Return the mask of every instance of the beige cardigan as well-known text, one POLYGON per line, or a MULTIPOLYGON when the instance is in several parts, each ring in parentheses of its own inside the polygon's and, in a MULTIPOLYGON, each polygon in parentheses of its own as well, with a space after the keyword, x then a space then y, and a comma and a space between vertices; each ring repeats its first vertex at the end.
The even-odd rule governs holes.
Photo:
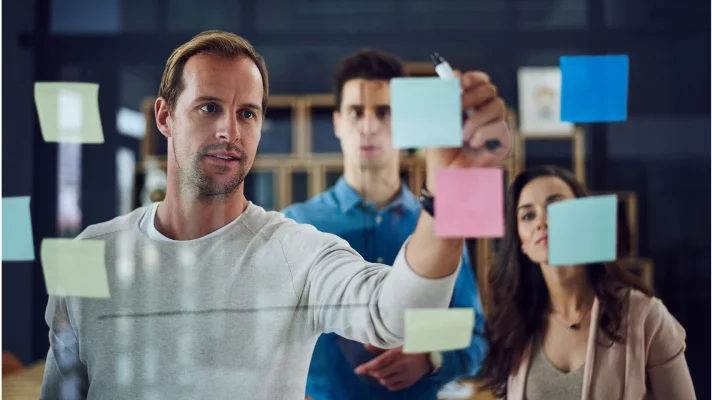
MULTIPOLYGON (((615 343, 609 347, 610 341, 598 327, 600 306, 598 300, 594 299, 584 371, 582 400, 604 400, 671 399, 680 400, 695 399, 693 385, 684 354, 685 348, 685 330, 671 314, 659 299, 649 297, 637 290, 632 290, 623 312, 624 317, 621 323, 620 333, 624 338, 624 343, 615 343)), ((531 352, 531 341, 523 353, 522 360, 517 370, 510 375, 507 386, 507 400, 523 400, 531 352)))

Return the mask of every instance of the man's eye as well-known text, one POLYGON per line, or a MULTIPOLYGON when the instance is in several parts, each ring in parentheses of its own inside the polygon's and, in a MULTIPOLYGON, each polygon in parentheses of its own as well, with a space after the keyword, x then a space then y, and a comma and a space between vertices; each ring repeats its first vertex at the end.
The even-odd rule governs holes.
POLYGON ((250 119, 255 117, 255 113, 253 111, 249 110, 244 110, 242 113, 243 117, 250 119))
POLYGON ((206 112, 211 113, 217 111, 217 106, 214 104, 210 103, 201 107, 200 109, 206 112))
POLYGON ((353 109, 351 111, 350 109, 349 116, 352 118, 356 118, 354 119, 361 118, 363 114, 364 113, 360 110, 357 110, 353 109))

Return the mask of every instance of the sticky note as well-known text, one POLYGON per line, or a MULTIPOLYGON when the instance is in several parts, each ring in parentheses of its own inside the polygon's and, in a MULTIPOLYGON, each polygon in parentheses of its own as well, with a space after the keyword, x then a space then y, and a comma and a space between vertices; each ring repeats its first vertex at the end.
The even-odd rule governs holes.
POLYGON ((405 316, 405 332, 403 353, 422 353, 426 352, 455 350, 468 347, 471 343, 475 319, 473 308, 453 308, 449 309, 407 309, 405 316))
POLYGON ((580 198, 552 203, 547 207, 548 229, 548 264, 553 265, 569 265, 611 261, 616 259, 617 221, 617 199, 615 195, 608 195, 580 198))
POLYGON ((99 85, 94 83, 72 82, 36 82, 34 89, 35 102, 40 122, 41 131, 46 142, 79 143, 94 144, 105 142, 99 113, 98 96, 99 85))
POLYGON ((2 261, 31 261, 35 259, 32 225, 31 223, 30 200, 30 196, 24 196, 20 197, 6 197, 2 198, 2 261))
POLYGON ((101 240, 77 240, 60 238, 42 240, 40 254, 47 290, 49 295, 94 298, 109 298, 109 291, 105 263, 105 242, 101 240))
POLYGON ((608 55, 604 56, 560 56, 560 64, 562 80, 561 91, 561 121, 578 123, 623 121, 627 119, 628 76, 629 66, 629 60, 627 55, 608 55))
POLYGON ((397 148, 460 147, 463 143, 462 130, 461 88, 459 79, 444 79, 432 77, 418 78, 395 78, 390 81, 391 99, 391 124, 393 145, 397 148))
POLYGON ((502 237, 504 233, 504 194, 503 171, 499 168, 468 168, 466 169, 441 169, 436 174, 437 195, 434 201, 435 224, 436 236, 441 237, 475 238, 480 237, 502 237))

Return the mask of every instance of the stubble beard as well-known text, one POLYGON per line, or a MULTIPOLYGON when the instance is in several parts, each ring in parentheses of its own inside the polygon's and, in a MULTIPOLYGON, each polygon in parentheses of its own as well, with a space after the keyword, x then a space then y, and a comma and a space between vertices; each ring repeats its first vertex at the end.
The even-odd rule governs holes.
MULTIPOLYGON (((175 144, 173 144, 176 163, 180 171, 180 186, 181 192, 189 193, 193 196, 197 197, 198 201, 212 201, 228 197, 236 191, 244 181, 248 171, 248 163, 247 156, 244 151, 239 151, 240 157, 239 165, 236 171, 227 179, 216 179, 204 173, 201 169, 201 162, 205 155, 201 153, 195 154, 187 164, 189 168, 183 168, 182 164, 178 160, 175 144)), ((220 177, 225 178, 225 175, 217 175, 220 177)), ((230 173, 226 168, 225 174, 230 173)))

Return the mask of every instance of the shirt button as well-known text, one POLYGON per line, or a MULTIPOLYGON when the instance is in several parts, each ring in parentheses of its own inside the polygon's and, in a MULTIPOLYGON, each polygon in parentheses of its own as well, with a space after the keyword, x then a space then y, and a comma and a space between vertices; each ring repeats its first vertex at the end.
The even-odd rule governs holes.
POLYGON ((376 224, 380 224, 382 222, 382 218, 379 214, 379 216, 376 216, 375 219, 376 224))
POLYGON ((376 261, 378 262, 376 263, 383 263, 384 261, 385 260, 381 257, 378 257, 376 261))

